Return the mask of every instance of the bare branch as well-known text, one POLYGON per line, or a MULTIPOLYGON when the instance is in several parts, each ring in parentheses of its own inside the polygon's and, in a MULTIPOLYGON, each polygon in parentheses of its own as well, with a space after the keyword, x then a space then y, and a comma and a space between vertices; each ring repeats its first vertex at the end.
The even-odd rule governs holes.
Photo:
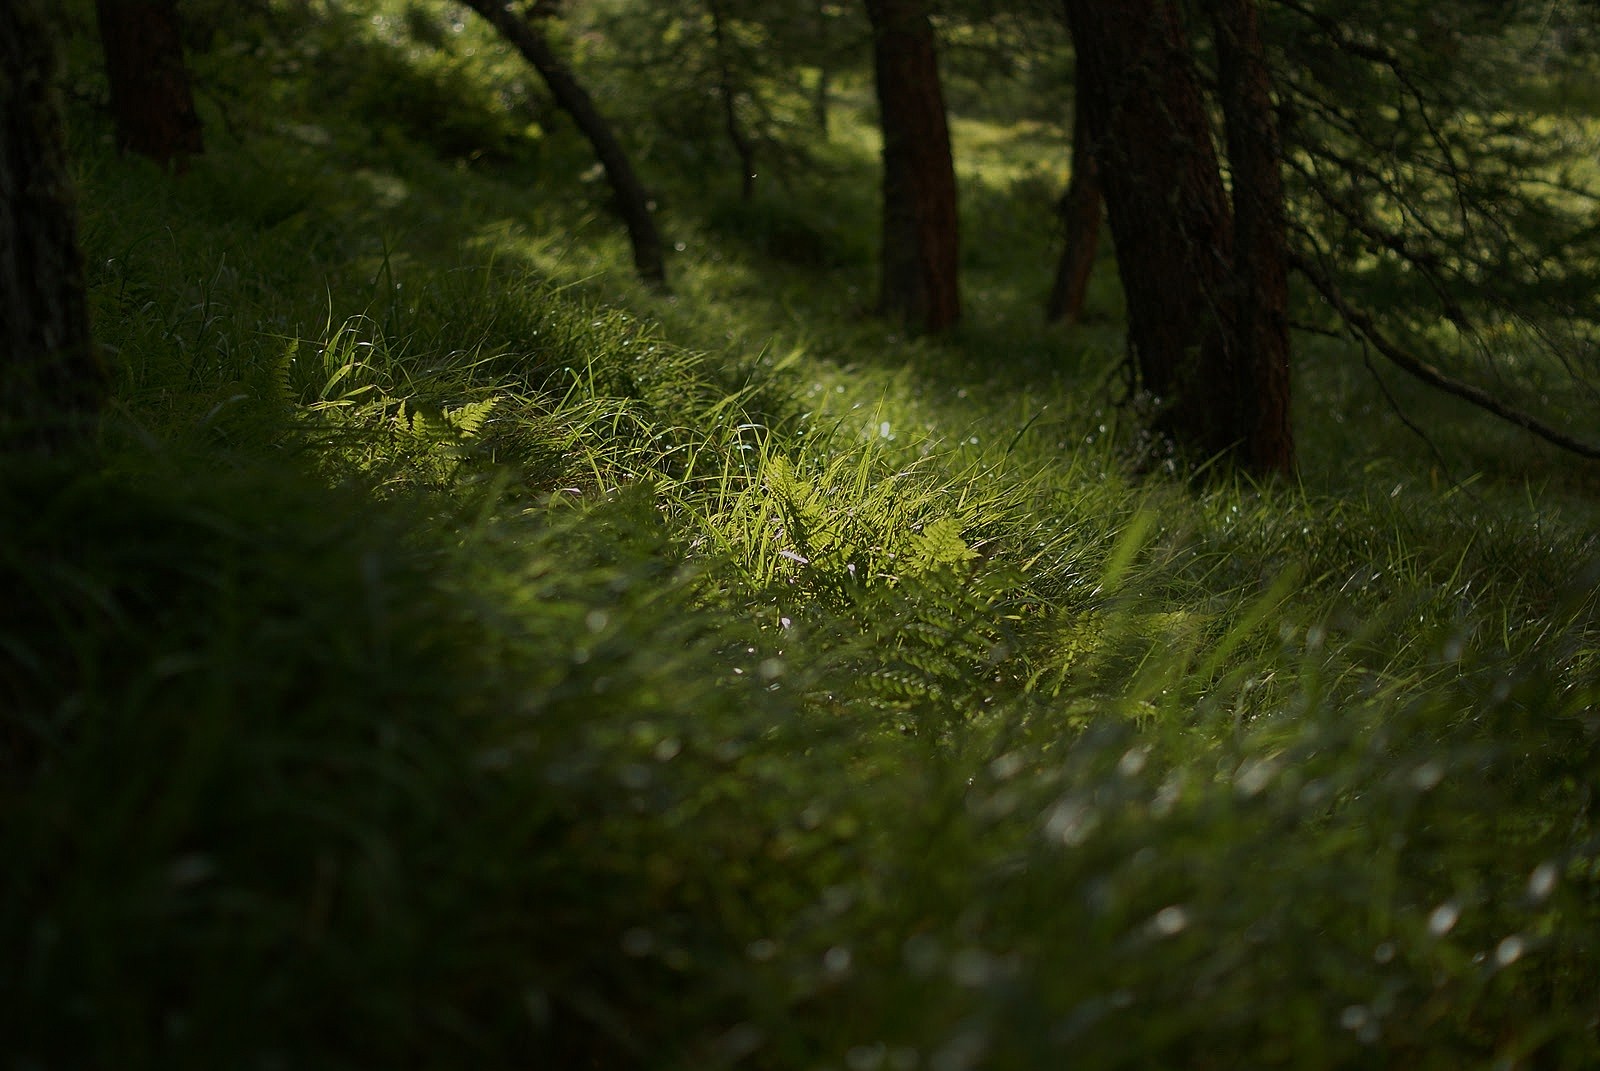
POLYGON ((1504 402, 1480 388, 1451 377, 1435 366, 1413 355, 1385 335, 1371 317, 1352 306, 1344 297, 1334 281, 1317 266, 1299 254, 1291 253, 1291 264, 1334 309, 1349 327, 1392 363, 1418 380, 1480 408, 1567 451, 1592 460, 1600 460, 1600 444, 1584 442, 1526 412, 1504 402))

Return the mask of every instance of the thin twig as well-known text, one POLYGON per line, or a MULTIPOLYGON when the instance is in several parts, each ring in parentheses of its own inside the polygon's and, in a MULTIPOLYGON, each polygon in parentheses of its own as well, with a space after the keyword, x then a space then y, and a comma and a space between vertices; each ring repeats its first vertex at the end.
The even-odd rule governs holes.
POLYGON ((1415 378, 1459 399, 1466 401, 1567 451, 1592 460, 1600 460, 1600 445, 1580 440, 1524 411, 1504 402, 1480 388, 1451 377, 1435 366, 1411 354, 1383 333, 1371 317, 1350 305, 1332 279, 1303 256, 1291 254, 1291 264, 1334 309, 1349 326, 1392 363, 1415 378))

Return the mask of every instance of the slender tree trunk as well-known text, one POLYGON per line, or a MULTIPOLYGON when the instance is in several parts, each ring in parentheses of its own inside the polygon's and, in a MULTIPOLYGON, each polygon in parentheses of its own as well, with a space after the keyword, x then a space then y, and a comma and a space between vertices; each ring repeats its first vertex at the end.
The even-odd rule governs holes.
POLYGON ((182 49, 181 31, 175 0, 96 0, 97 16, 109 83, 119 151, 137 153, 180 172, 187 169, 189 158, 203 153, 203 138, 182 49))
MULTIPOLYGON (((826 141, 830 133, 830 106, 832 83, 832 70, 826 57, 821 57, 817 67, 817 82, 812 95, 812 112, 819 132, 826 141)), ((829 26, 828 5, 822 0, 815 0, 812 10, 819 42, 827 40, 829 26)))
POLYGON ((1294 455, 1290 413, 1288 298, 1288 250, 1281 154, 1270 90, 1270 75, 1253 0, 1210 0, 1208 7, 1218 51, 1220 100, 1225 119, 1234 213, 1234 270, 1238 307, 1234 321, 1241 379, 1250 389, 1237 391, 1235 424, 1245 435, 1243 450, 1246 464, 1255 471, 1291 471, 1294 455))
POLYGON ((812 94, 812 108, 813 118, 819 132, 825 141, 829 138, 831 131, 831 113, 830 104, 832 89, 832 74, 827 66, 818 66, 817 81, 812 94))
POLYGON ((923 0, 866 0, 867 12, 873 28, 876 81, 883 137, 884 199, 880 311, 917 330, 938 331, 953 325, 959 317, 957 192, 947 121, 938 68, 934 32, 923 0))
POLYGON ((608 123, 570 70, 559 61, 538 29, 506 0, 464 0, 465 4, 491 24, 541 74, 558 106, 568 113, 593 148, 604 169, 631 240, 635 267, 641 279, 654 286, 664 286, 666 278, 662 243, 653 218, 651 200, 638 179, 627 156, 608 123))
POLYGON ((56 62, 44 6, 37 0, 5 0, 0 5, 0 213, 0 450, 51 453, 83 443, 91 434, 106 384, 90 336, 74 203, 63 144, 63 127, 55 88, 56 62))
POLYGON ((1229 30, 1232 68, 1223 74, 1225 104, 1231 98, 1230 139, 1237 202, 1247 218, 1238 221, 1225 191, 1202 86, 1175 0, 1064 0, 1079 62, 1080 83, 1095 144, 1129 317, 1129 344, 1140 384, 1154 406, 1152 429, 1200 460, 1223 456, 1238 467, 1262 473, 1287 471, 1293 462, 1288 417, 1286 318, 1283 305, 1282 189, 1275 177, 1278 160, 1267 101, 1267 83, 1249 0, 1213 0, 1217 25, 1229 30))
POLYGON ((725 16, 719 0, 706 0, 711 26, 718 71, 718 93, 722 103, 725 130, 739 160, 741 175, 741 198, 747 202, 753 198, 755 181, 757 177, 755 147, 739 121, 737 106, 738 93, 726 39, 725 16))
POLYGON ((1046 308, 1046 321, 1076 324, 1081 318, 1102 227, 1103 199, 1097 166, 1095 162, 1084 99, 1081 93, 1075 95, 1071 170, 1068 186, 1059 204, 1059 211, 1065 231, 1065 243, 1046 308))

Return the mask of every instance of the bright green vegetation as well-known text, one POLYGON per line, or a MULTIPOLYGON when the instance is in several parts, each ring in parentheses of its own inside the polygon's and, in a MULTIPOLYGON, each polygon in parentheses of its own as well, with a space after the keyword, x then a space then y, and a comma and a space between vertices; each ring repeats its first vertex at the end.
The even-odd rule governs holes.
MULTIPOLYGON (((968 168, 970 323, 950 342, 905 342, 868 318, 875 188, 862 119, 841 108, 831 173, 742 205, 687 164, 661 179, 676 293, 650 296, 626 281, 626 250, 558 116, 533 143, 491 87, 525 76, 491 48, 481 64, 345 33, 337 63, 306 35, 301 75, 261 83, 224 50, 198 62, 241 96, 209 104, 210 154, 179 182, 109 155, 98 116, 74 112, 96 329, 120 375, 96 470, 7 469, 0 483, 0 950, 0 1039, 17 1067, 623 1067, 676 1068, 1591 1067, 1600 1061, 1600 832, 1600 633, 1594 476, 1492 425, 1395 387, 1452 470, 1403 428, 1352 353, 1326 340, 1301 346, 1301 486, 1192 488, 1129 474, 1119 460, 1129 434, 1107 382, 1119 331, 1045 332, 1034 308, 1049 275, 1051 170, 1018 168, 1007 131, 973 121, 958 132, 995 164, 968 168)), ((1108 263, 1095 291, 1102 316, 1116 313, 1108 263)))

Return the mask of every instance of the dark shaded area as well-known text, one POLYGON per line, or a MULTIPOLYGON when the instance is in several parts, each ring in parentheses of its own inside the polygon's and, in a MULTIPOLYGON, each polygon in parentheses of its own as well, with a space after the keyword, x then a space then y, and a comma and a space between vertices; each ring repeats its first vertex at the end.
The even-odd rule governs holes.
POLYGON ((1058 205, 1064 232, 1064 246, 1046 305, 1046 321, 1076 324, 1082 319, 1088 286, 1098 247, 1103 214, 1103 196, 1093 150, 1084 95, 1075 93, 1069 184, 1058 205))
POLYGON ((0 146, 0 450, 52 451, 86 440, 105 390, 104 375, 92 343, 84 293, 83 264, 77 245, 74 196, 64 152, 56 51, 46 5, 35 0, 14 0, 0 10, 0 146))
POLYGON ((190 158, 204 152, 203 136, 183 52, 183 35, 175 0, 95 0, 120 150, 148 157, 162 166, 184 171, 190 158))
MULTIPOLYGON (((1128 337, 1140 388, 1150 405, 1149 428, 1159 437, 1170 438, 1193 464, 1224 460, 1257 474, 1288 472, 1293 462, 1289 417, 1281 187, 1273 181, 1277 160, 1266 110, 1265 66, 1260 66, 1259 42, 1242 31, 1236 36, 1236 76, 1222 78, 1229 137, 1235 185, 1231 211, 1215 149, 1201 74, 1178 6, 1165 0, 1108 5, 1069 0, 1065 8, 1079 60, 1079 83, 1098 160, 1128 311, 1128 337)), ((1248 8, 1227 14, 1242 19, 1248 8)))

